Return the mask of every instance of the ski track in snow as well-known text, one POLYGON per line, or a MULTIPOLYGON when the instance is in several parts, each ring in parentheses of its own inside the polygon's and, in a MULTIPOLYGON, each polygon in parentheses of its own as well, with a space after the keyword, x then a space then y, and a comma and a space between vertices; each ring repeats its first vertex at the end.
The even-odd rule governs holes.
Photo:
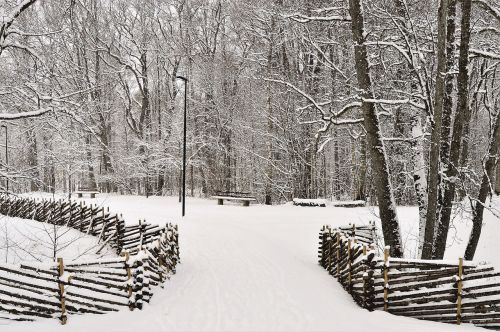
POLYGON ((111 211, 123 213, 126 222, 135 223, 139 217, 155 223, 175 222, 179 224, 181 263, 178 267, 176 275, 166 282, 163 289, 157 288, 150 304, 145 306, 143 310, 130 312, 125 309, 119 312, 102 315, 69 316, 67 326, 60 326, 56 319, 38 321, 34 323, 0 321, 1 332, 20 331, 93 331, 119 332, 134 331, 337 331, 457 331, 478 330, 470 326, 458 326, 420 321, 413 319, 393 316, 382 312, 371 313, 358 307, 337 282, 317 264, 317 250, 319 229, 323 224, 344 225, 351 221, 374 220, 373 216, 367 207, 357 209, 296 207, 289 205, 269 207, 256 205, 245 207, 234 205, 217 206, 215 201, 191 199, 187 203, 187 216, 183 221, 180 217, 180 207, 175 198, 150 198, 126 196, 103 196, 95 200, 111 207, 111 211))

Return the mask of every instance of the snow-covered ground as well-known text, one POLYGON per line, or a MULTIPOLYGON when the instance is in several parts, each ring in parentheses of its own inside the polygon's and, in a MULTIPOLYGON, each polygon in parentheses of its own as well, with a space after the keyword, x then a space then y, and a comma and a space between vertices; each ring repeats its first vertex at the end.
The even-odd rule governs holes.
MULTIPOLYGON (((155 223, 173 222, 179 224, 181 260, 177 274, 165 284, 165 288, 157 290, 150 305, 145 306, 143 311, 124 311, 103 315, 70 316, 66 326, 60 326, 57 320, 44 320, 33 323, 10 322, 0 326, 0 331, 107 331, 135 331, 344 331, 459 331, 478 330, 471 326, 459 326, 420 321, 379 312, 369 312, 358 307, 336 281, 317 264, 318 233, 323 224, 344 225, 350 222, 363 223, 376 219, 375 209, 371 208, 297 207, 290 204, 279 206, 253 205, 249 207, 230 205, 218 206, 215 201, 188 198, 185 219, 180 218, 180 205, 176 198, 121 196, 101 196, 96 199, 87 201, 108 206, 114 211, 122 213, 127 222, 135 223, 140 218, 155 223)), ((417 208, 399 208, 404 238, 408 248, 412 247, 415 236, 408 233, 417 226, 417 208)), ((498 234, 498 222, 488 213, 483 242, 478 254, 481 259, 491 258, 483 248, 498 234)))
POLYGON ((63 257, 66 261, 86 259, 91 260, 97 258, 117 255, 110 247, 106 246, 97 254, 101 246, 96 238, 92 236, 84 234, 76 230, 62 226, 56 226, 31 220, 27 220, 18 218, 13 218, 0 215, 0 262, 3 263, 15 264, 21 262, 40 262, 55 261, 56 257, 63 257))

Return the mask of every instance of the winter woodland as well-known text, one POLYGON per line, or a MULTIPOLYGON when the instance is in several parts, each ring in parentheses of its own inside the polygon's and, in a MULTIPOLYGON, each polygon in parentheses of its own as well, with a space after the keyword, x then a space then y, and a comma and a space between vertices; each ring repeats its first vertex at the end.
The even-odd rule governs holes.
MULTIPOLYGON (((186 195, 192 199, 210 198, 221 192, 246 192, 254 196, 258 204, 275 206, 295 200, 360 201, 373 208, 373 217, 379 221, 384 244, 390 247, 390 257, 402 258, 405 254, 404 221, 409 217, 398 207, 413 206, 418 228, 415 232, 417 247, 411 258, 443 259, 450 244, 450 232, 458 215, 472 223, 461 256, 472 261, 482 238, 483 215, 500 216, 491 198, 500 192, 500 169, 497 165, 500 145, 500 3, 495 0, 270 0, 0 0, 0 184, 2 191, 17 194, 42 192, 74 197, 76 191, 91 190, 109 194, 143 196, 149 200, 162 196, 181 197, 183 172, 186 177, 186 195), (184 105, 187 110, 187 167, 182 168, 184 105)), ((0 223, 0 238, 17 241, 12 235, 9 239, 7 226, 0 223)))

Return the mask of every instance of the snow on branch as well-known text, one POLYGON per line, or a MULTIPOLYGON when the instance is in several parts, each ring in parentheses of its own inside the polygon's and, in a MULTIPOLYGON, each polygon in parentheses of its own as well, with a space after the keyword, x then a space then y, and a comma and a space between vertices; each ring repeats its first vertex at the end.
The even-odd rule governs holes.
POLYGON ((309 16, 298 13, 293 13, 295 14, 283 15, 283 18, 290 19, 300 23, 307 23, 313 21, 330 22, 334 21, 349 22, 352 20, 349 16, 336 15, 326 16, 309 16))
MULTIPOLYGON (((8 15, 2 17, 2 21, 0 23, 0 55, 4 48, 5 40, 8 35, 9 29, 12 25, 17 17, 24 11, 34 4, 38 0, 23 0, 16 6, 12 9, 8 15)), ((10 44, 10 47, 14 47, 14 44, 10 44)))
POLYGON ((324 8, 312 9, 312 12, 319 14, 327 12, 337 11, 341 10, 345 11, 348 9, 345 7, 328 7, 324 8))
POLYGON ((377 46, 389 46, 395 48, 406 60, 409 64, 412 64, 412 61, 410 57, 409 56, 407 51, 397 44, 393 42, 377 41, 373 41, 375 42, 365 42, 364 44, 368 46, 374 45, 377 46))
POLYGON ((282 80, 263 78, 264 81, 272 82, 284 85, 290 88, 302 96, 309 101, 311 105, 321 113, 321 120, 314 121, 314 123, 323 123, 323 127, 318 132, 323 132, 327 131, 332 124, 337 125, 359 124, 365 121, 361 118, 353 119, 338 119, 342 114, 351 109, 361 107, 361 102, 353 102, 346 105, 340 110, 337 112, 329 112, 329 114, 324 110, 320 103, 319 103, 311 96, 291 83, 282 80))
POLYGON ((500 54, 493 53, 491 52, 474 49, 470 49, 470 54, 477 56, 488 58, 496 60, 500 60, 500 54))
POLYGON ((322 107, 331 103, 327 102, 322 103, 318 102, 311 96, 291 83, 281 80, 275 79, 263 78, 264 81, 272 82, 284 85, 290 88, 302 96, 310 102, 306 107, 299 108, 302 110, 308 107, 313 107, 321 113, 321 119, 310 121, 300 123, 303 124, 311 124, 322 123, 323 127, 319 129, 319 133, 325 132, 329 129, 331 125, 344 125, 361 124, 364 120, 363 118, 347 119, 339 119, 343 114, 352 109, 355 109, 361 107, 363 102, 388 105, 411 105, 411 106, 419 109, 426 110, 425 105, 416 102, 408 98, 404 99, 363 99, 358 96, 354 96, 355 101, 349 103, 345 105, 338 112, 327 111, 322 107))
POLYGON ((402 104, 410 105, 414 107, 419 109, 426 110, 426 106, 424 104, 420 104, 413 101, 407 98, 407 99, 394 100, 384 99, 363 99, 362 98, 363 102, 371 103, 375 103, 389 105, 404 105, 402 104))
POLYGON ((53 110, 49 108, 47 109, 42 109, 34 111, 15 113, 0 113, 0 120, 14 120, 26 118, 35 117, 43 115, 53 110))
POLYGON ((497 8, 495 7, 487 1, 485 0, 473 0, 473 3, 476 4, 484 10, 491 14, 493 16, 499 21, 500 21, 500 8, 497 8))
POLYGON ((314 43, 312 38, 309 38, 309 42, 323 57, 323 59, 322 60, 326 62, 329 66, 339 73, 343 78, 347 80, 348 78, 346 74, 337 66, 333 63, 320 47, 314 43))

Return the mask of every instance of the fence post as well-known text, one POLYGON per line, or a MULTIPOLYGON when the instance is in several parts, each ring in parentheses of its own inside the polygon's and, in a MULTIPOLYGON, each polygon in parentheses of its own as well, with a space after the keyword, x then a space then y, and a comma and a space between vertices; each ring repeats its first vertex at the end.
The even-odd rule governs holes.
POLYGON ((347 250, 348 258, 347 256, 348 262, 348 292, 351 293, 352 285, 352 273, 351 250, 351 240, 349 237, 348 242, 348 246, 347 250))
POLYGON ((463 275, 463 258, 459 258, 458 272, 457 293, 457 314, 456 312, 457 320, 457 325, 461 325, 461 315, 462 295, 462 291, 463 283, 462 279, 463 275))
POLYGON ((131 269, 128 261, 129 261, 130 256, 128 252, 123 252, 119 255, 126 258, 125 259, 125 267, 127 275, 127 289, 129 301, 129 311, 133 311, 135 307, 135 304, 133 300, 132 302, 132 279, 131 281, 132 276, 131 269))
POLYGON ((331 228, 328 229, 328 234, 327 239, 326 237, 328 251, 327 252, 328 256, 327 257, 327 270, 329 273, 329 274, 333 275, 333 264, 332 260, 333 246, 333 241, 331 228))
POLYGON ((140 239, 139 250, 142 250, 143 244, 143 227, 142 227, 143 225, 141 219, 139 219, 139 229, 140 239))
POLYGON ((123 247, 122 238, 124 235, 125 230, 125 226, 123 221, 123 217, 121 213, 118 217, 118 215, 116 215, 117 220, 116 221, 117 239, 116 237, 117 247, 117 252, 119 253, 121 252, 123 247))
POLYGON ((79 227, 79 229, 82 233, 83 231, 83 220, 84 214, 83 205, 83 201, 80 201, 80 224, 78 225, 79 227))
POLYGON ((341 244, 340 237, 340 233, 338 230, 336 234, 337 236, 337 248, 336 252, 337 260, 337 278, 340 283, 340 248, 341 244))
MULTIPOLYGON (((363 289, 364 305, 366 308, 367 298, 367 280, 366 265, 364 265, 363 268, 363 289)), ((363 244, 362 248, 363 260, 366 260, 367 249, 366 244, 363 244)))
POLYGON ((318 243, 318 264, 321 266, 323 266, 322 262, 324 254, 324 236, 325 224, 321 229, 318 238, 319 242, 318 243))
POLYGON ((136 259, 134 263, 134 270, 132 274, 133 278, 133 294, 134 294, 133 298, 134 306, 140 310, 142 310, 144 298, 144 283, 147 287, 147 280, 145 280, 146 276, 145 277, 144 263, 142 257, 142 249, 137 254, 139 257, 139 259, 136 259))
POLYGON ((59 277, 58 279, 59 293, 59 297, 61 308, 61 312, 60 321, 62 325, 65 325, 67 321, 66 309, 65 300, 65 293, 64 284, 61 279, 64 273, 64 265, 63 258, 57 258, 58 268, 58 273, 59 277))
POLYGON ((389 280, 388 276, 389 264, 388 265, 389 259, 390 247, 386 246, 384 250, 384 311, 388 311, 388 291, 389 283, 388 285, 389 280))
POLYGON ((162 249, 161 251, 162 246, 162 242, 161 240, 164 235, 164 233, 161 233, 160 237, 157 241, 157 248, 158 248, 157 252, 158 258, 157 256, 158 263, 157 261, 158 265, 159 280, 160 284, 163 284, 163 264, 162 259, 163 261, 162 254, 162 249))
POLYGON ((173 245, 175 254, 175 263, 173 271, 174 271, 175 274, 175 267, 180 261, 180 254, 178 238, 179 236, 178 230, 178 226, 176 223, 173 227, 175 231, 173 235, 174 243, 173 245))
MULTIPOLYGON (((371 311, 373 310, 375 293, 374 295, 374 280, 373 276, 374 272, 374 265, 373 258, 376 256, 373 254, 364 256, 364 263, 363 286, 364 306, 367 310, 371 311)), ((366 249, 366 247, 363 248, 366 249)))
MULTIPOLYGON (((318 263, 323 267, 325 266, 324 262, 325 252, 325 239, 326 225, 323 225, 323 226, 320 231, 319 238, 318 257, 318 263)), ((168 233, 170 231, 167 227, 167 232, 165 233, 168 233)))

